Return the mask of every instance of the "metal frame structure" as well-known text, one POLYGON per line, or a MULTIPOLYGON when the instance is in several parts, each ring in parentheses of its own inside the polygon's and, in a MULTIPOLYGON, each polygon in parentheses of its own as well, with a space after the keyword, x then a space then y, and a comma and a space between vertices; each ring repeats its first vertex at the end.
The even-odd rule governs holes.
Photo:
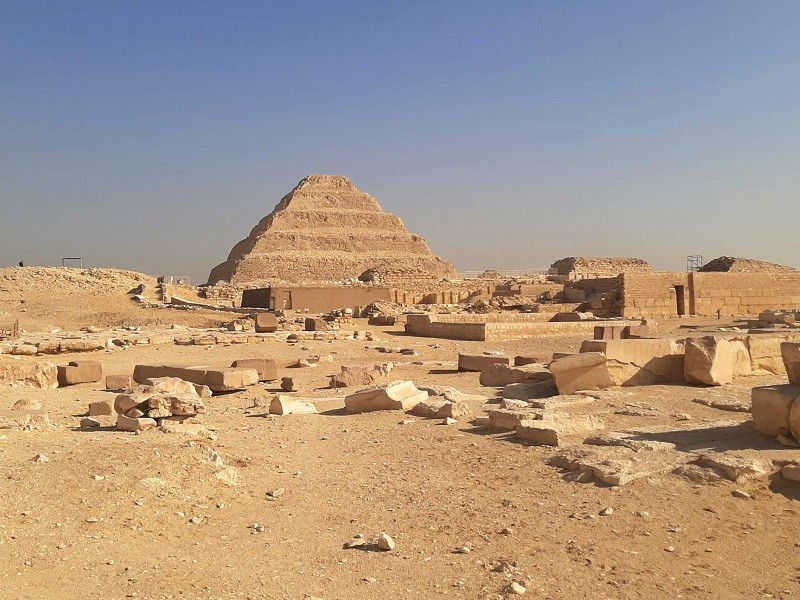
POLYGON ((62 267, 67 267, 66 262, 67 261, 79 261, 79 266, 77 267, 83 269, 82 261, 82 257, 62 257, 61 262, 62 260, 62 267))
POLYGON ((698 271, 705 263, 702 255, 688 255, 687 258, 687 272, 694 272, 698 271))

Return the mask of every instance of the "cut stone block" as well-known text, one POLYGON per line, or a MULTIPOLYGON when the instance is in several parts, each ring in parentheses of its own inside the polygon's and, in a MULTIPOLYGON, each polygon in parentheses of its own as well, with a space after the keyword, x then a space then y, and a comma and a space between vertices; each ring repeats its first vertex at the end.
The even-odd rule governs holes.
POLYGON ((237 368, 246 368, 255 369, 258 373, 259 381, 275 381, 278 377, 276 364, 274 360, 261 358, 254 358, 250 359, 243 359, 235 360, 231 366, 237 368))
POLYGON ((255 331, 258 333, 272 333, 278 330, 279 324, 278 320, 275 314, 271 312, 260 312, 255 317, 255 331))
POLYGON ((614 385, 606 367, 606 355, 596 352, 586 352, 572 355, 557 359, 550 363, 549 369, 553 376, 559 393, 563 395, 571 394, 580 390, 595 390, 606 389, 614 385))
POLYGON ((551 414, 545 414, 542 419, 522 421, 516 428, 515 433, 516 438, 534 443, 555 446, 561 445, 563 436, 573 434, 583 433, 604 428, 604 422, 598 417, 586 415, 551 414))
POLYGON ((45 340, 36 344, 36 347, 39 354, 57 354, 60 348, 60 344, 59 340, 45 340))
POLYGON ((167 377, 173 377, 196 384, 208 386, 211 390, 217 392, 233 391, 258 384, 258 373, 255 369, 233 368, 216 368, 197 366, 165 365, 135 365, 133 377, 137 383, 142 383, 146 380, 167 377))
POLYGON ((142 417, 138 418, 132 418, 120 413, 117 418, 116 426, 118 430, 134 432, 154 428, 158 425, 155 420, 151 418, 146 418, 142 417))
POLYGON ((112 404, 109 400, 102 400, 89 403, 88 410, 88 415, 90 416, 111 415, 113 411, 112 404))
POLYGON ((661 339, 618 339, 614 340, 585 340, 581 347, 581 353, 592 352, 602 353, 607 359, 606 368, 613 385, 628 386, 650 385, 683 380, 682 347, 669 340, 661 339))
POLYGON ((790 425, 790 410, 796 399, 800 397, 800 386, 792 385, 777 385, 771 386, 754 387, 751 392, 751 413, 755 430, 771 437, 786 436, 792 435, 790 425))
POLYGON ((711 336, 706 336, 699 338, 690 338, 686 339, 684 370, 685 378, 688 383, 699 383, 709 385, 724 385, 730 383, 733 378, 734 354, 731 344, 728 340, 711 336))
POLYGON ((269 409, 270 414, 284 415, 291 414, 315 414, 319 412, 313 402, 309 400, 304 401, 293 397, 289 397, 280 395, 277 395, 272 398, 269 409))
POLYGON ((507 364, 499 363, 494 363, 489 365, 481 371, 479 380, 481 385, 492 387, 499 387, 514 383, 521 383, 527 381, 543 381, 552 379, 552 376, 545 366, 536 363, 518 367, 513 367, 507 364))
POLYGON ((790 384, 800 384, 800 342, 783 342, 780 344, 782 361, 784 365, 788 378, 790 384))
POLYGON ((530 408, 510 409, 500 408, 487 411, 491 426, 498 429, 507 430, 515 430, 523 420, 534 420, 542 418, 543 411, 530 408))
POLYGON ((132 388, 134 384, 132 376, 124 375, 108 375, 106 378, 106 390, 124 390, 132 388))
POLYGON ((5 385, 16 388, 26 387, 30 388, 55 389, 58 385, 58 367, 52 362, 23 362, 19 360, 12 360, 8 362, 0 362, 0 385, 5 385))
POLYGON ((66 365, 58 365, 58 383, 63 386, 84 383, 92 383, 102 380, 102 367, 100 363, 95 361, 74 361, 66 365))
POLYGON ((446 400, 438 397, 431 397, 417 404, 411 409, 411 413, 417 416, 428 418, 436 418, 440 409, 445 405, 450 403, 446 400))
POLYGON ((387 362, 367 365, 353 366, 341 366, 341 373, 331 376, 329 387, 334 388, 368 386, 381 379, 388 377, 393 368, 393 363, 387 362))
POLYGON ((630 335, 630 326, 614 325, 603 325, 594 327, 593 338, 595 340, 624 339, 628 339, 630 335))
POLYGON ((536 357, 528 356, 523 356, 519 355, 514 357, 513 364, 515 366, 522 366, 535 363, 540 363, 545 362, 540 359, 536 357))
POLYGON ((409 410, 428 398, 428 393, 417 389, 412 381, 399 381, 383 386, 361 390, 345 398, 345 406, 347 411, 351 413, 358 413, 382 410, 409 410))
POLYGON ((436 418, 442 419, 449 418, 460 420, 471 415, 473 411, 467 403, 461 402, 446 402, 439 410, 436 415, 436 418))
POLYGON ((490 365, 496 363, 501 363, 506 365, 510 365, 510 358, 503 356, 477 355, 459 354, 458 359, 458 371, 481 371, 490 365))
POLYGON ((746 342, 750 356, 752 371, 758 374, 769 373, 780 375, 785 375, 786 373, 781 353, 781 338, 772 336, 751 335, 746 337, 746 342))
POLYGON ((59 350, 61 353, 74 352, 84 352, 102 350, 105 348, 104 342, 99 340, 83 339, 64 339, 60 341, 59 350))
POLYGON ((746 377, 753 374, 752 369, 751 359, 747 345, 746 338, 731 338, 727 340, 730 342, 733 356, 733 365, 732 374, 734 379, 740 377, 746 377))
POLYGON ((37 346, 30 344, 17 344, 12 347, 11 354, 21 356, 33 356, 37 354, 38 350, 37 346))
POLYGON ((306 317, 304 324, 304 330, 308 331, 323 332, 328 330, 326 319, 318 318, 306 317))

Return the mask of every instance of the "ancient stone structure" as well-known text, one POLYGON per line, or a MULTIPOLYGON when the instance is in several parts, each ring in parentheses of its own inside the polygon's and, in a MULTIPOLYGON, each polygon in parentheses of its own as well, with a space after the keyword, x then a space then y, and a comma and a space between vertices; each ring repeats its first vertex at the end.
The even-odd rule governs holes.
POLYGON ((550 268, 556 274, 563 276, 570 280, 590 279, 608 277, 615 277, 623 273, 649 273, 653 271, 649 263, 639 258, 627 257, 567 257, 553 263, 550 268))
POLYGON ((370 269, 377 268, 384 273, 413 272, 418 280, 426 276, 432 280, 456 277, 455 269, 450 263, 433 254, 423 238, 409 233, 398 217, 383 212, 376 199, 360 191, 348 178, 330 175, 309 175, 281 200, 272 212, 258 223, 247 238, 235 245, 226 261, 212 270, 208 283, 228 282, 237 285, 259 282, 319 283, 355 279, 370 269))
POLYGON ((795 268, 768 262, 744 258, 722 256, 711 261, 702 266, 699 270, 701 272, 718 272, 741 273, 776 273, 797 272, 795 268))

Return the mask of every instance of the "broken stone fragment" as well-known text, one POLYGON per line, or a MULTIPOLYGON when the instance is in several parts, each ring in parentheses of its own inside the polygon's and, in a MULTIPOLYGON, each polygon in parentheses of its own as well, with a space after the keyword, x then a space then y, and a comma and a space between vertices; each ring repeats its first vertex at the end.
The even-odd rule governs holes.
POLYGON ((313 402, 309 400, 302 400, 297 398, 279 395, 277 395, 272 398, 269 409, 269 413, 278 415, 299 414, 315 414, 319 412, 313 402))
POLYGON ((380 410, 409 410, 429 397, 427 392, 421 391, 415 387, 414 383, 410 381, 396 381, 383 386, 363 389, 350 395, 345 398, 345 405, 347 412, 354 413, 370 412, 380 410))

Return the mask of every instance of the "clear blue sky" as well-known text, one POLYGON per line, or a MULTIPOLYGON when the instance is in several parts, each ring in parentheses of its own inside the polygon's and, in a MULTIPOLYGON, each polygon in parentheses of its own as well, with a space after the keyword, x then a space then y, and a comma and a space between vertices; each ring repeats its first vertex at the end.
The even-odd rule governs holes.
POLYGON ((190 274, 197 283, 307 173, 346 174, 460 269, 538 267, 568 255, 634 255, 648 260, 658 269, 683 269, 687 254, 745 256, 800 266, 800 2, 400 2, 70 1, 0 0, 0 264, 59 264, 61 256, 82 255, 87 265, 124 267, 156 274, 190 274))

